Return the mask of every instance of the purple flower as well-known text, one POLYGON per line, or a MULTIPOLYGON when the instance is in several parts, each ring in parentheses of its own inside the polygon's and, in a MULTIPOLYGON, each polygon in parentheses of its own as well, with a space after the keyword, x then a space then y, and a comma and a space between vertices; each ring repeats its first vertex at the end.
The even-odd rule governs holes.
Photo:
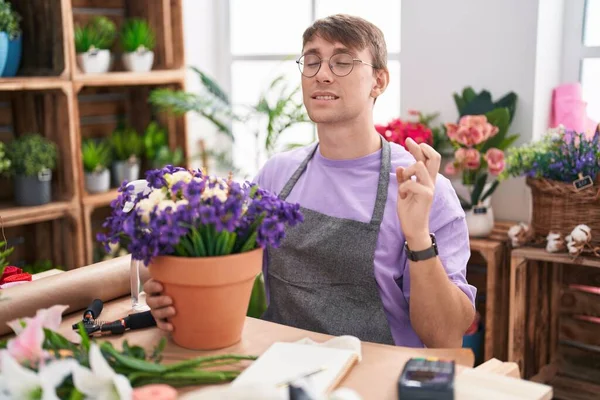
POLYGON ((257 247, 278 247, 285 236, 286 226, 293 226, 303 221, 299 205, 288 203, 248 182, 242 184, 203 176, 201 171, 188 171, 179 167, 168 166, 159 170, 148 171, 146 177, 153 192, 133 196, 133 187, 121 186, 119 197, 111 204, 112 212, 103 225, 106 231, 96 237, 108 249, 110 243, 118 243, 127 248, 134 258, 142 260, 147 265, 157 255, 171 255, 193 257, 218 256, 252 250, 257 247), (130 202, 135 205, 131 212, 123 212, 124 205, 130 202))

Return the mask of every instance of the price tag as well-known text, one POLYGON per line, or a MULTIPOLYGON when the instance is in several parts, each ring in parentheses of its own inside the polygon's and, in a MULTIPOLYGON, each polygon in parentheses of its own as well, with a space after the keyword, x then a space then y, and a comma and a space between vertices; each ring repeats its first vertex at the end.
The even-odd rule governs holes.
POLYGON ((592 179, 589 175, 584 177, 581 173, 578 174, 579 178, 580 179, 574 180, 573 184, 576 190, 579 191, 583 190, 594 185, 594 183, 592 179))

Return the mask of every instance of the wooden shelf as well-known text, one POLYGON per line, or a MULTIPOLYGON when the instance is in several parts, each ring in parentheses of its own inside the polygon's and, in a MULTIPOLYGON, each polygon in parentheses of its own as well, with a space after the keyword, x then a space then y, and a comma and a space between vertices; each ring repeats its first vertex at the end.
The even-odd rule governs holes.
POLYGON ((0 204, 0 216, 4 227, 8 227, 35 223, 54 220, 65 216, 75 207, 72 203, 64 201, 62 202, 53 202, 40 206, 22 207, 7 203, 0 204))
POLYGON ((596 268, 600 268, 600 257, 589 257, 580 256, 574 259, 573 257, 565 253, 549 253, 543 248, 523 247, 513 249, 511 253, 512 257, 517 257, 530 260, 541 261, 563 264, 580 265, 596 268))
POLYGON ((111 202, 118 197, 119 193, 118 194, 118 189, 113 189, 107 192, 98 194, 85 194, 82 201, 83 205, 90 208, 96 208, 110 205, 111 202))
POLYGON ((65 88, 71 85, 70 81, 57 77, 17 77, 13 78, 0 78, 0 91, 9 91, 32 90, 49 90, 56 89, 65 90, 65 88))
POLYGON ((74 74, 73 81, 77 90, 84 86, 95 87, 118 86, 160 85, 172 83, 180 83, 185 80, 185 69, 176 69, 174 70, 157 70, 144 73, 122 72, 111 72, 103 74, 74 74))

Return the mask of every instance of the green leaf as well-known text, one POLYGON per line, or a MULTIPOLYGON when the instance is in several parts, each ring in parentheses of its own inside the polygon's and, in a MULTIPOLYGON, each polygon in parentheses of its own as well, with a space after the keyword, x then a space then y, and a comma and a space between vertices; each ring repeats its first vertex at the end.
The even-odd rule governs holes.
POLYGON ((86 331, 82 321, 79 321, 78 326, 78 331, 81 338, 81 345, 85 352, 88 353, 90 348, 90 339, 86 331))
POLYGON ((9 339, 5 339, 0 341, 0 349, 5 349, 7 348, 7 344, 9 339))
POLYGON ((167 341, 166 337, 161 337, 160 341, 159 342, 155 347, 150 358, 150 359, 155 361, 156 363, 160 362, 162 358, 162 354, 166 346, 167 342, 167 341))
POLYGON ((509 122, 508 123, 509 118, 508 109, 504 108, 499 108, 485 114, 487 118, 489 123, 499 128, 498 133, 493 137, 486 141, 480 150, 481 153, 485 153, 488 149, 493 148, 499 148, 504 140, 507 134, 509 122))
POLYGON ((473 207, 476 207, 479 203, 479 199, 482 192, 486 183, 487 175, 488 174, 484 173, 480 175, 476 179, 475 183, 471 197, 471 203, 473 207))
POLYGON ((494 181, 490 187, 481 198, 480 201, 482 202, 486 200, 496 189, 500 182, 497 180, 495 181, 494 181))
POLYGON ((465 103, 466 104, 471 103, 477 96, 477 94, 472 87, 465 87, 463 90, 462 97, 465 103))
POLYGON ((515 134, 504 138, 504 139, 498 148, 498 149, 502 150, 506 150, 507 149, 518 139, 520 135, 516 134, 515 134))
POLYGON ((219 99, 224 103, 228 105, 230 104, 229 98, 225 92, 217 82, 211 78, 206 74, 196 67, 192 66, 191 69, 198 74, 201 81, 205 88, 212 94, 219 99))
POLYGON ((146 20, 139 18, 129 18, 123 24, 121 30, 121 46, 125 52, 134 52, 142 47, 148 50, 153 50, 156 44, 156 38, 154 32, 146 20))
POLYGON ((193 229, 192 232, 192 238, 194 245, 195 252, 194 254, 198 257, 203 257, 207 255, 207 252, 205 244, 202 237, 201 236, 197 229, 193 229))
POLYGON ((83 393, 82 393, 75 388, 73 388, 70 394, 69 399, 70 400, 82 400, 85 398, 83 393))
POLYGON ((164 365, 151 362, 124 355, 120 353, 115 349, 111 346, 107 346, 107 342, 101 344, 101 349, 108 354, 113 357, 120 363, 124 366, 128 367, 136 371, 143 372, 158 373, 162 373, 166 371, 166 367, 164 365))
POLYGON ((463 110, 461 111, 460 116, 471 115, 480 115, 485 114, 494 109, 494 105, 492 101, 490 92, 484 90, 471 101, 467 103, 463 110))
POLYGON ((453 95, 455 103, 459 112, 459 115, 463 115, 462 112, 462 110, 466 107, 466 103, 462 97, 456 93, 453 94, 453 95))
POLYGON ((240 253, 242 253, 250 251, 254 249, 256 245, 257 233, 256 231, 253 231, 246 242, 245 242, 240 251, 240 253))
POLYGON ((510 92, 503 97, 494 104, 495 108, 507 108, 509 112, 509 125, 512 123, 516 110, 518 96, 514 92, 510 92))
POLYGON ((224 250, 224 254, 227 255, 232 254, 237 238, 237 234, 235 233, 230 233, 230 235, 228 237, 228 241, 226 245, 224 250))
POLYGON ((247 313, 247 316, 255 318, 259 318, 263 315, 267 308, 266 294, 265 289, 264 279, 262 273, 255 278, 253 286, 250 300, 247 313))

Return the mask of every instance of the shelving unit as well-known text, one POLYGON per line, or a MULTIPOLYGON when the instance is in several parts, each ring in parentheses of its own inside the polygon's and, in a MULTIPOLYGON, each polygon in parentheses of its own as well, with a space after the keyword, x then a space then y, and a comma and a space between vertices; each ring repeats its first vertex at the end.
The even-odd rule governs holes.
POLYGON ((24 133, 39 132, 57 143, 60 155, 59 165, 53 175, 53 202, 39 207, 17 207, 12 202, 13 191, 11 179, 0 179, 0 224, 7 229, 7 239, 37 251, 15 251, 14 259, 50 257, 55 264, 71 269, 93 262, 95 236, 112 200, 118 196, 116 187, 102 194, 87 194, 84 187, 81 150, 82 139, 89 137, 106 137, 113 131, 119 119, 124 118, 141 134, 150 121, 156 120, 168 131, 170 148, 187 147, 187 127, 184 119, 157 113, 147 101, 150 91, 157 87, 185 88, 185 63, 183 49, 182 0, 31 0, 27 2, 10 0, 16 10, 22 17, 23 45, 22 63, 15 78, 0 78, 0 141, 7 142, 24 133), (155 62, 152 71, 145 73, 133 73, 124 70, 118 56, 121 52, 116 42, 112 53, 117 56, 111 71, 105 74, 83 74, 77 65, 74 42, 74 28, 79 23, 84 23, 95 15, 104 15, 114 20, 119 28, 126 17, 139 17, 147 19, 156 34, 155 62))

